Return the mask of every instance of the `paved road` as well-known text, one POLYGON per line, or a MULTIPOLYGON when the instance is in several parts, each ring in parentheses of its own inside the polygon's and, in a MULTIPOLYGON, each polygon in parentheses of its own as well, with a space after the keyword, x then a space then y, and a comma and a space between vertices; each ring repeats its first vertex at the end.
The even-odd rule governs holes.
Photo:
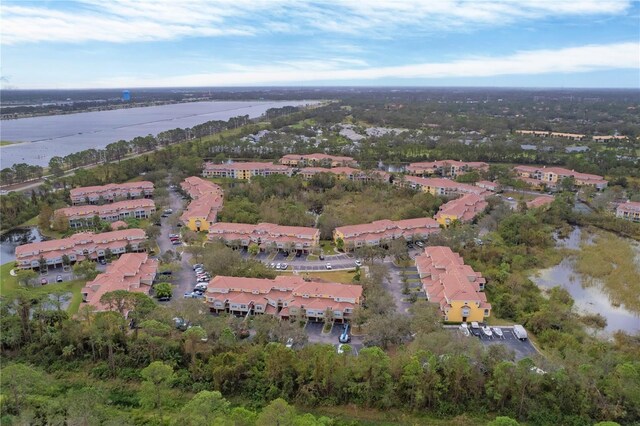
POLYGON ((396 307, 398 313, 407 315, 409 309, 412 305, 411 303, 403 300, 409 296, 404 294, 403 295, 402 271, 404 270, 409 271, 412 275, 417 275, 417 270, 415 267, 403 268, 397 267, 388 257, 385 264, 388 268, 392 281, 383 283, 388 293, 393 297, 396 307))
MULTIPOLYGON (((173 293, 173 299, 182 298, 184 293, 192 290, 195 283, 195 275, 189 261, 191 257, 188 253, 182 253, 181 268, 172 275, 173 293)), ((177 246, 173 245, 169 238, 169 234, 174 233, 179 235, 179 228, 172 228, 169 224, 167 218, 162 218, 161 223, 161 233, 157 240, 158 245, 160 249, 160 255, 169 250, 175 251, 177 246)), ((179 194, 173 190, 169 190, 170 204, 170 208, 176 213, 182 212, 184 202, 179 194)))
MULTIPOLYGON (((269 254, 264 252, 255 256, 255 259, 260 261, 268 265, 280 263, 287 263, 290 270, 299 271, 325 271, 327 263, 331 264, 331 270, 346 270, 355 269, 355 260, 352 254, 345 254, 325 255, 325 260, 307 260, 306 256, 296 257, 290 260, 281 252, 271 259, 269 254)), ((245 251, 242 252, 243 257, 248 258, 249 254, 245 251)))

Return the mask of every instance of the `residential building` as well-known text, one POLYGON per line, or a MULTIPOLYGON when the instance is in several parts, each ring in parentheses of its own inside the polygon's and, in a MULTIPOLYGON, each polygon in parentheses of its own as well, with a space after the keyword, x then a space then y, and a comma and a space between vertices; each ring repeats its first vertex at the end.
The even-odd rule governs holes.
POLYGON ((486 181, 482 180, 484 181, 479 181, 474 184, 479 187, 488 191, 494 192, 498 192, 500 188, 500 184, 496 182, 486 181))
POLYGON ((115 201, 139 198, 152 198, 154 191, 154 186, 152 182, 146 181, 140 181, 138 182, 130 182, 118 184, 109 184, 102 186, 94 186, 74 188, 70 190, 71 205, 94 204, 111 203, 115 201))
POLYGON ((205 295, 206 302, 212 312, 226 312, 237 315, 258 314, 269 314, 284 319, 292 317, 299 317, 314 321, 326 319, 329 310, 333 319, 342 322, 349 320, 356 306, 362 302, 362 287, 358 285, 305 281, 301 276, 278 276, 274 279, 265 279, 217 276, 209 282, 205 295))
POLYGON ((475 272, 469 265, 465 265, 461 256, 445 246, 426 247, 424 253, 416 257, 416 264, 423 288, 429 301, 438 305, 445 321, 452 322, 460 322, 483 321, 490 316, 491 306, 488 302, 484 292, 486 281, 479 272, 475 272))
POLYGON ((349 251, 366 246, 380 246, 398 238, 402 238, 407 241, 422 240, 427 239, 429 235, 439 231, 440 227, 434 219, 430 218, 418 218, 395 221, 387 220, 381 220, 366 224, 362 224, 338 227, 334 229, 333 236, 334 242, 342 241, 345 250, 349 251))
POLYGON ((549 195, 541 195, 531 200, 526 202, 526 206, 529 208, 536 208, 544 206, 549 204, 553 202, 554 201, 554 197, 549 195))
POLYGON ((155 212, 155 204, 153 200, 147 199, 136 199, 132 200, 126 200, 103 205, 89 205, 75 206, 59 209, 54 212, 54 217, 63 216, 68 218, 70 228, 78 228, 82 227, 93 226, 93 220, 97 216, 102 220, 108 222, 113 222, 129 218, 142 219, 147 218, 155 212))
POLYGON ((374 181, 389 182, 391 177, 389 173, 377 170, 369 170, 365 171, 349 167, 336 167, 332 168, 312 167, 306 167, 299 170, 298 173, 305 179, 310 179, 315 175, 319 173, 331 173, 336 175, 339 180, 345 180, 367 182, 374 181))
POLYGON ((401 179, 395 179, 394 184, 402 186, 407 186, 423 192, 428 192, 434 195, 447 196, 462 194, 469 194, 484 195, 489 194, 487 190, 478 186, 461 183, 456 182, 452 180, 441 178, 426 178, 408 175, 404 175, 401 179))
POLYGON ((93 280, 87 283, 81 291, 84 302, 92 306, 98 311, 114 310, 115 306, 110 306, 100 301, 101 297, 106 293, 118 290, 143 293, 148 295, 156 275, 158 267, 158 260, 150 258, 146 253, 128 253, 122 255, 118 260, 107 266, 106 271, 100 274, 93 280))
POLYGON ((559 167, 543 167, 518 165, 513 169, 521 179, 527 182, 537 183, 533 181, 539 181, 549 187, 555 187, 566 178, 573 178, 577 186, 592 186, 599 190, 606 188, 608 182, 602 176, 577 172, 559 167))
POLYGON ((143 250, 142 243, 147 239, 143 229, 125 229, 97 234, 86 232, 77 233, 67 238, 26 244, 16 247, 15 252, 16 261, 19 268, 24 269, 39 268, 41 258, 45 259, 47 265, 54 267, 63 265, 63 256, 67 255, 72 263, 88 259, 93 260, 104 257, 108 250, 115 256, 125 254, 129 245, 129 251, 137 252, 143 250))
POLYGON ((535 136, 540 137, 545 137, 549 136, 553 137, 564 138, 577 141, 584 139, 587 136, 583 134, 568 133, 560 132, 541 131, 535 130, 516 130, 515 132, 518 134, 535 136))
POLYGON ((450 201, 440 206, 439 210, 435 216, 436 221, 445 227, 447 227, 455 221, 462 222, 471 222, 476 216, 484 211, 488 205, 484 197, 474 194, 466 194, 459 198, 450 201))
POLYGON ((297 250, 306 254, 318 246, 319 242, 320 233, 318 229, 309 227, 285 226, 268 223, 262 223, 255 225, 251 224, 231 223, 218 222, 210 225, 209 229, 208 240, 220 239, 228 245, 234 245, 240 247, 247 247, 253 243, 257 244, 261 250, 277 249, 287 251, 297 250))
POLYGON ((454 178, 466 172, 473 170, 486 170, 490 166, 484 162, 465 162, 453 160, 438 160, 440 161, 428 162, 422 162, 412 163, 407 166, 406 169, 409 174, 421 176, 430 176, 435 174, 441 176, 454 178))
POLYGON ((294 169, 285 165, 278 165, 270 163, 256 162, 241 162, 226 164, 216 164, 209 162, 204 164, 203 175, 205 177, 230 178, 248 180, 256 176, 267 176, 277 174, 281 174, 291 176, 294 169))
POLYGON ((619 204, 616 209, 616 217, 635 222, 640 222, 640 202, 627 201, 627 202, 619 204))
POLYGON ((181 183, 181 187, 189 196, 192 200, 188 205, 179 219, 189 228, 194 231, 208 231, 210 226, 217 221, 217 215, 223 206, 223 191, 221 187, 211 182, 198 177, 193 176, 187 178, 181 183))
POLYGON ((592 138, 594 142, 608 142, 614 140, 627 140, 628 138, 627 136, 621 135, 597 135, 599 136, 594 135, 592 138))
POLYGON ((345 156, 328 155, 321 153, 314 153, 312 154, 287 154, 281 158, 280 163, 287 166, 299 168, 303 167, 312 166, 336 167, 345 166, 343 167, 357 166, 357 162, 353 158, 345 156))

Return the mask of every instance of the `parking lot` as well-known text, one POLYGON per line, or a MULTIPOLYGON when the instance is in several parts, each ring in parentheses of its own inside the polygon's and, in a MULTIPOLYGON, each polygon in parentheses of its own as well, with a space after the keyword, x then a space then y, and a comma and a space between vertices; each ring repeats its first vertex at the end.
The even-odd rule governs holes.
MULTIPOLYGON (((339 338, 343 329, 341 323, 335 323, 330 333, 326 334, 321 333, 325 323, 319 322, 315 322, 309 321, 304 327, 309 339, 309 343, 316 343, 329 344, 333 345, 336 351, 340 343, 339 338)), ((355 356, 357 356, 359 352, 364 346, 360 337, 351 335, 351 341, 347 344, 352 348, 351 353, 355 356)))
MULTIPOLYGON (((498 327, 504 333, 502 338, 496 336, 495 334, 491 337, 484 336, 481 332, 477 337, 472 334, 469 336, 478 338, 482 344, 486 346, 495 345, 503 345, 514 351, 516 360, 519 360, 527 357, 531 357, 539 353, 528 339, 523 341, 519 340, 514 334, 511 327, 498 327)), ((462 332, 456 327, 450 329, 459 334, 462 332)))

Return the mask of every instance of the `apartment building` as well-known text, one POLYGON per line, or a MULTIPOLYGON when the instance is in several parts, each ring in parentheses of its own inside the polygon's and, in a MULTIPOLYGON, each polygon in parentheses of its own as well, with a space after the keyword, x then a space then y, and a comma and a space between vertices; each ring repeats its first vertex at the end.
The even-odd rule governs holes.
POLYGON ((536 130, 515 130, 516 134, 528 135, 540 137, 548 137, 546 136, 562 138, 578 141, 582 140, 587 136, 583 134, 570 133, 560 132, 540 131, 536 130))
POLYGON ((627 201, 627 202, 619 204, 616 209, 616 217, 635 222, 640 222, 640 202, 627 201))
POLYGON ((602 176, 577 172, 563 168, 557 167, 541 167, 520 165, 513 168, 519 178, 529 183, 544 184, 549 187, 555 187, 564 179, 570 177, 574 178, 575 184, 579 186, 592 186, 599 190, 606 188, 608 183, 602 176))
POLYGON ((203 177, 214 178, 230 178, 248 180, 256 176, 267 176, 277 174, 281 174, 291 176, 293 172, 292 168, 286 165, 258 162, 240 162, 228 164, 215 164, 208 162, 204 164, 203 177))
POLYGON ((96 234, 87 232, 77 233, 67 238, 20 245, 15 250, 16 261, 19 268, 24 269, 39 268, 41 258, 45 259, 47 265, 52 267, 63 266, 63 255, 67 255, 72 263, 88 259, 93 260, 104 257, 108 249, 114 256, 125 254, 129 245, 130 251, 137 252, 142 250, 142 244, 146 239, 145 232, 141 229, 127 229, 96 234))
POLYGON ((462 194, 468 194, 485 195, 489 193, 487 190, 478 186, 461 183, 456 182, 452 180, 441 178, 425 178, 416 176, 406 175, 399 179, 395 180, 393 184, 400 186, 404 186, 424 192, 428 192, 434 195, 447 196, 462 194))
POLYGON ((181 187, 190 197, 191 201, 186 208, 180 218, 183 224, 193 231, 208 231, 210 226, 217 221, 217 215, 223 206, 223 191, 221 187, 211 182, 198 177, 193 176, 187 178, 181 183, 181 187))
POLYGON ((465 162, 453 160, 438 160, 440 161, 428 162, 419 162, 409 164, 406 168, 407 172, 412 175, 423 176, 439 175, 445 177, 450 177, 454 178, 460 175, 473 170, 486 170, 490 166, 484 162, 465 162))
POLYGON ((280 161, 281 164, 286 166, 299 168, 311 166, 336 167, 344 167, 357 166, 357 162, 351 157, 330 155, 319 153, 314 153, 312 154, 288 154, 282 157, 280 161))
POLYGON ((452 322, 460 322, 483 321, 490 316, 491 306, 488 302, 484 292, 486 281, 479 272, 475 272, 470 266, 464 264, 463 258, 448 247, 440 246, 426 247, 424 253, 416 257, 416 264, 423 288, 427 296, 428 301, 438 305, 445 321, 452 322))
POLYGON ((334 320, 341 322, 348 321, 356 306, 362 302, 362 287, 358 285, 305 281, 301 276, 278 276, 274 279, 265 279, 217 276, 209 282, 205 295, 205 299, 211 311, 217 313, 226 312, 237 315, 258 314, 269 314, 284 319, 292 317, 300 317, 315 321, 325 320, 329 311, 334 320))
POLYGON ((544 206, 549 204, 553 202, 555 198, 553 196, 547 195, 541 195, 531 200, 526 202, 526 206, 529 208, 536 208, 544 206))
POLYGON ((152 182, 146 181, 130 182, 118 184, 109 184, 102 186, 92 186, 75 188, 70 190, 70 196, 72 205, 94 204, 111 203, 116 201, 140 198, 152 198, 154 191, 154 186, 152 182))
POLYGON ((311 179, 315 175, 321 173, 328 173, 335 174, 339 180, 346 180, 364 182, 378 181, 383 182, 390 182, 391 175, 383 171, 375 170, 370 170, 364 171, 359 169, 348 167, 335 167, 331 168, 313 167, 306 167, 299 170, 297 173, 307 180, 311 179))
POLYGON ((142 219, 147 218, 155 212, 155 204, 153 200, 147 199, 135 199, 133 200, 126 200, 103 205, 89 205, 75 206, 59 209, 54 212, 54 217, 63 216, 68 218, 70 228, 77 228, 93 226, 94 217, 98 216, 102 220, 108 222, 113 222, 129 218, 142 219))
POLYGON ((209 229, 208 240, 220 239, 228 245, 236 245, 242 247, 247 247, 253 243, 257 244, 261 250, 266 250, 275 249, 287 251, 297 250, 307 254, 319 245, 320 232, 317 228, 306 227, 284 226, 268 223, 262 223, 255 225, 251 224, 231 223, 218 222, 210 225, 209 229))
POLYGON ((628 138, 627 136, 621 135, 601 135, 597 136, 595 134, 592 138, 594 142, 607 142, 615 140, 627 140, 628 138))
POLYGON ((474 194, 466 194, 459 198, 449 201, 441 206, 435 216, 436 221, 443 226, 447 227, 455 221, 462 222, 471 222, 476 216, 484 211, 488 205, 484 197, 474 194))
POLYGON ((115 307, 100 301, 101 297, 106 293, 118 290, 122 290, 133 292, 143 293, 148 295, 157 273, 158 265, 158 260, 150 258, 146 253, 128 253, 122 255, 118 260, 107 266, 106 271, 100 274, 93 280, 87 283, 81 291, 83 302, 94 307, 96 311, 105 311, 118 309, 115 307))
POLYGON ((334 242, 342 241, 345 250, 349 251, 366 246, 380 246, 398 238, 402 238, 407 241, 420 240, 427 239, 429 235, 439 231, 440 227, 436 220, 429 218, 418 218, 395 221, 387 220, 381 220, 366 224, 362 224, 338 227, 334 229, 333 236, 334 242))
POLYGON ((486 190, 492 192, 498 192, 500 189, 500 184, 496 182, 486 181, 482 180, 484 181, 479 181, 475 183, 475 186, 479 186, 478 187, 486 190))

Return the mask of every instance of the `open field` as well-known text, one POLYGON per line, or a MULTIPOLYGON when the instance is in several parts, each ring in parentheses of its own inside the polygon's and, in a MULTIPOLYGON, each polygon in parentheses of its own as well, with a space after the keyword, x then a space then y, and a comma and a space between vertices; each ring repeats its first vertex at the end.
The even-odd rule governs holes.
MULTIPOLYGON (((308 277, 317 278, 330 282, 337 282, 341 283, 352 284, 353 276, 355 275, 355 271, 327 271, 325 272, 319 271, 315 272, 303 272, 299 274, 304 277, 308 277)), ((283 271, 282 274, 292 274, 292 271, 283 271)))

